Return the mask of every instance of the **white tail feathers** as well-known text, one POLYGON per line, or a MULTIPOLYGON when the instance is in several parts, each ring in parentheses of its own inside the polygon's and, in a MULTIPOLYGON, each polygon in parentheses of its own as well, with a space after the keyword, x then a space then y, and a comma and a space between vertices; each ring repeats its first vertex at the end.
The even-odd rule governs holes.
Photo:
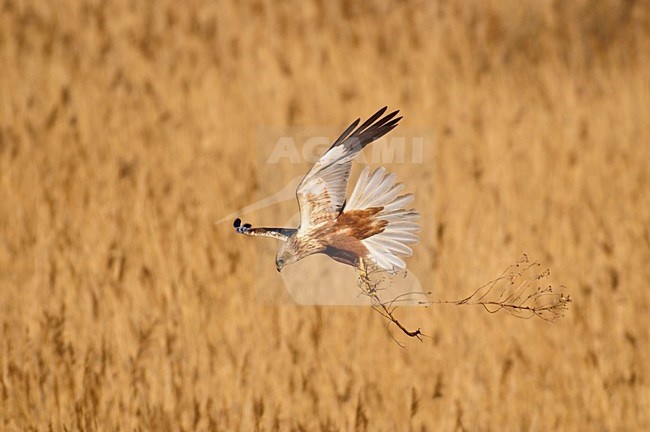
POLYGON ((383 231, 360 241, 368 250, 368 257, 381 268, 390 272, 395 272, 406 267, 405 262, 399 257, 412 255, 412 250, 407 244, 419 241, 417 234, 421 227, 415 222, 419 218, 419 214, 416 210, 403 208, 415 199, 413 194, 398 195, 403 189, 402 183, 395 183, 395 175, 386 173, 385 169, 380 167, 369 176, 369 168, 365 167, 361 173, 354 189, 346 205, 344 210, 360 210, 375 207, 384 207, 375 217, 388 222, 383 231))

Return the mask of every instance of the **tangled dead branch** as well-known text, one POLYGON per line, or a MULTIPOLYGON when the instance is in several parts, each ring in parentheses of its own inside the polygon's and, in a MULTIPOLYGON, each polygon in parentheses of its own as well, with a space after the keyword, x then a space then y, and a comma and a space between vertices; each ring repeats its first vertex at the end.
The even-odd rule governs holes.
POLYGON ((562 317, 571 301, 570 296, 555 292, 551 285, 542 286, 544 280, 550 276, 550 270, 541 270, 541 263, 531 262, 525 253, 521 259, 504 270, 500 276, 475 290, 471 295, 459 300, 429 300, 430 292, 410 292, 401 294, 389 301, 382 301, 380 297, 381 286, 388 278, 375 268, 362 260, 359 267, 360 273, 359 283, 360 293, 370 298, 372 307, 392 324, 396 325, 406 336, 421 338, 423 334, 420 329, 412 331, 403 326, 394 314, 398 306, 404 304, 426 306, 434 304, 450 304, 458 306, 479 305, 491 314, 504 310, 514 316, 526 319, 537 317, 553 322, 562 317))
POLYGON ((541 264, 537 262, 531 262, 525 254, 523 258, 506 269, 500 276, 480 287, 469 296, 461 300, 455 301, 440 301, 436 303, 450 303, 458 305, 482 305, 490 314, 503 310, 517 317, 528 319, 536 316, 547 321, 555 321, 561 317, 571 301, 570 296, 555 292, 551 285, 542 286, 542 281, 550 277, 550 269, 541 270, 541 264))
MULTIPOLYGON (((359 265, 360 275, 358 283, 360 290, 360 294, 370 297, 372 308, 389 321, 389 326, 392 322, 405 334, 410 337, 415 337, 421 340, 424 335, 419 328, 413 331, 409 330, 401 324, 399 320, 394 316, 394 312, 402 300, 410 301, 410 295, 423 295, 429 293, 407 293, 399 295, 388 302, 383 302, 379 296, 380 284, 385 281, 385 277, 380 276, 379 280, 372 280, 372 276, 381 275, 381 271, 374 267, 369 267, 362 258, 359 265)), ((404 346, 396 340, 399 345, 404 346)))

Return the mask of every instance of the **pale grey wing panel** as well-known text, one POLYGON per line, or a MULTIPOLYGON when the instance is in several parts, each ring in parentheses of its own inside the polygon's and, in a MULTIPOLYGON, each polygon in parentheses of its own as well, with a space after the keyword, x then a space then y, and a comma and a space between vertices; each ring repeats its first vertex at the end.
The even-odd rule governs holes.
POLYGON ((296 194, 300 209, 301 227, 312 227, 337 217, 345 207, 346 190, 351 170, 352 161, 364 147, 387 133, 394 128, 402 117, 396 117, 398 110, 382 117, 388 107, 384 107, 372 116, 357 128, 359 118, 347 128, 324 155, 318 160, 303 179, 298 188, 296 194))

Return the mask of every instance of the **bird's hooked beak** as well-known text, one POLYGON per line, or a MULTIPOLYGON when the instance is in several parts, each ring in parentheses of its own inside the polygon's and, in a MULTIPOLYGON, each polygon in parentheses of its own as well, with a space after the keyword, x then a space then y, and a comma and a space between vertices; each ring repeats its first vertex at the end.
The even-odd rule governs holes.
POLYGON ((283 261, 281 260, 277 260, 276 263, 276 268, 278 272, 281 272, 283 265, 283 261))

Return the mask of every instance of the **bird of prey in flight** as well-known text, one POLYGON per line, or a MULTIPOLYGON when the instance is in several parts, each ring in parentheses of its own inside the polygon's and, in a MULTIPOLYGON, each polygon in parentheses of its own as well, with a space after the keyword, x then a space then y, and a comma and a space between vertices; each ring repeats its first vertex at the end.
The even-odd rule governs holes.
POLYGON ((297 188, 296 194, 300 210, 300 226, 296 228, 275 228, 253 227, 249 224, 242 224, 238 217, 233 224, 237 233, 252 236, 272 237, 282 241, 276 255, 276 267, 279 272, 283 267, 316 253, 324 253, 337 261, 365 271, 366 265, 372 265, 393 274, 407 266, 401 257, 411 256, 412 251, 408 244, 417 242, 420 226, 415 222, 420 214, 414 209, 405 208, 415 197, 411 194, 400 195, 404 185, 395 182, 395 175, 380 167, 371 174, 367 166, 362 171, 350 196, 346 201, 346 191, 354 158, 364 147, 383 136, 396 127, 401 117, 397 117, 398 110, 384 116, 388 107, 384 107, 359 126, 360 118, 351 124, 307 173, 297 188))

